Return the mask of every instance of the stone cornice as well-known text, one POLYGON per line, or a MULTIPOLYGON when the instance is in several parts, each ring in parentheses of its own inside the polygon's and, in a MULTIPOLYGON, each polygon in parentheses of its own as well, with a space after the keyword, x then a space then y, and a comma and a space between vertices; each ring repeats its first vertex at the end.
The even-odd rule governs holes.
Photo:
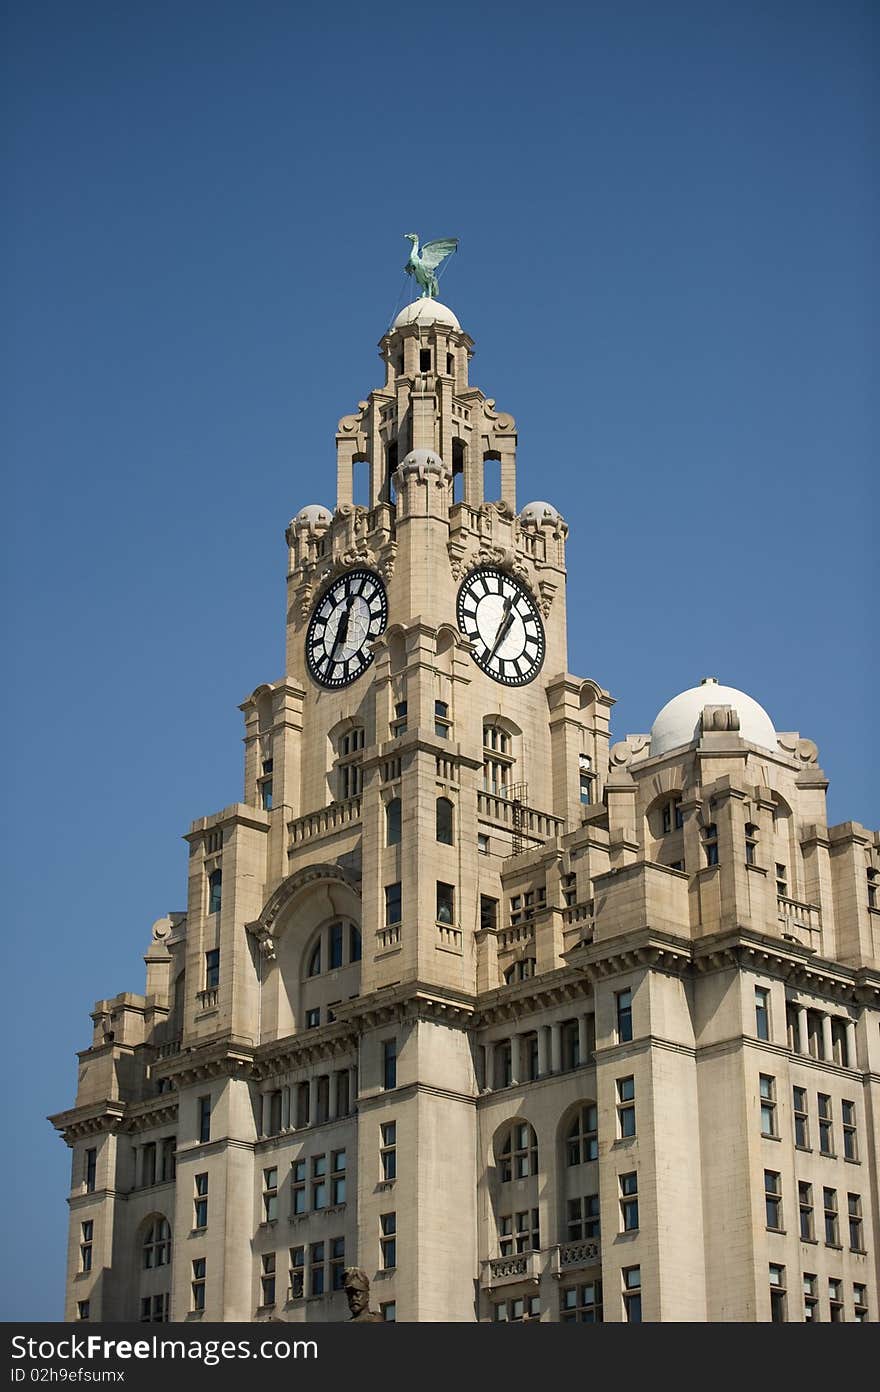
POLYGON ((816 956, 806 947, 743 928, 696 940, 693 944, 693 960, 695 969, 702 973, 733 968, 749 968, 779 977, 794 986, 810 987, 817 994, 850 1000, 854 1003, 867 1004, 880 1000, 880 972, 869 968, 854 968, 816 956))
POLYGON ((125 1115, 127 1104, 119 1099, 102 1099, 96 1102, 83 1107, 77 1107, 49 1116, 48 1119, 69 1145, 84 1137, 117 1130, 125 1115))

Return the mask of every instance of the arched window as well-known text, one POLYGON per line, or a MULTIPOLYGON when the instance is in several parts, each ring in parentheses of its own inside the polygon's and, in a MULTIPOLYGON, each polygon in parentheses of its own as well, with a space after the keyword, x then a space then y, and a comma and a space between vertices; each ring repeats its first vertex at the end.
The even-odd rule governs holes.
POLYGON ((352 963, 360 961, 362 957, 362 941, 361 932, 358 926, 354 924, 349 924, 349 961, 352 963))
POLYGON ((401 801, 400 797, 394 797, 386 805, 386 844, 390 846, 401 843, 401 801))
POLYGON ((436 801, 436 840, 441 843, 451 845, 453 844, 453 822, 454 810, 453 803, 447 797, 439 797, 436 801))
POLYGON ((598 1159, 598 1112, 595 1103, 587 1103, 580 1108, 573 1118, 566 1132, 566 1166, 574 1166, 598 1159))
POLYGON ((321 974, 321 939, 319 938, 314 947, 309 958, 307 970, 307 977, 313 977, 321 974))
POLYGON ((464 490, 465 456, 465 442, 460 438, 454 438, 452 442, 452 474, 453 504, 463 502, 464 490))
POLYGON ((538 1151, 535 1131, 529 1123, 516 1122, 510 1128, 502 1142, 498 1154, 500 1177, 501 1182, 505 1183, 515 1179, 522 1179, 538 1173, 538 1151))
POLYGON ((165 1265, 169 1265, 171 1261, 171 1229, 167 1219, 160 1217, 152 1221, 146 1231, 143 1244, 143 1269, 151 1269, 165 1265))
POLYGON ((511 774, 514 762, 512 734, 500 725, 492 721, 485 721, 483 728, 483 787, 486 792, 502 797, 507 797, 513 780, 511 774))

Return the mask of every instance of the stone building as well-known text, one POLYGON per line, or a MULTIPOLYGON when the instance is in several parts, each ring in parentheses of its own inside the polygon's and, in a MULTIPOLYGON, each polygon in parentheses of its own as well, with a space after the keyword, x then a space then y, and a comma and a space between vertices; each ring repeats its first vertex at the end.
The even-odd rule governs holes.
POLYGON ((854 822, 828 827, 816 744, 780 731, 754 699, 709 677, 665 705, 649 733, 610 743, 611 694, 567 670, 564 518, 547 502, 516 507, 516 423, 468 380, 474 344, 445 305, 422 299, 404 309, 379 344, 386 380, 338 427, 336 507, 304 506, 288 526, 287 671, 245 700, 243 798, 191 825, 187 908, 153 924, 143 992, 98 1001, 73 1108, 51 1118, 73 1151, 66 1317, 71 1320, 344 1320, 343 1267, 365 1267, 384 1318, 408 1321, 664 1321, 873 1320, 877 1317, 880 920, 880 838, 854 822))

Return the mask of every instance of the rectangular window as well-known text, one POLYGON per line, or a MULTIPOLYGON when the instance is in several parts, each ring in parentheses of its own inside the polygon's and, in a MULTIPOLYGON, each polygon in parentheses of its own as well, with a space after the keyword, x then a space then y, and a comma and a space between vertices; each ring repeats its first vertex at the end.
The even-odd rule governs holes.
POLYGON ((823 1195, 825 1241, 827 1245, 836 1247, 840 1245, 839 1240, 837 1190, 831 1188, 823 1188, 823 1195))
POLYGON ((602 1322, 602 1306, 601 1281, 597 1280, 576 1286, 565 1288, 560 1291, 560 1322, 582 1322, 595 1323, 602 1322))
POLYGON ((717 827, 714 823, 706 826, 703 832, 706 861, 707 866, 717 866, 719 862, 717 832, 717 827))
POLYGON ((496 898, 480 895, 480 927, 482 931, 496 931, 498 924, 498 912, 499 902, 496 898))
POLYGON ((262 809, 269 812, 272 808, 273 786, 273 781, 270 777, 262 780, 260 784, 260 798, 262 809))
POLYGON ((323 1296, 325 1289, 325 1273, 324 1269, 325 1253, 325 1246, 324 1242, 312 1243, 309 1250, 309 1296, 323 1296))
POLYGON ((92 1259, 94 1224, 93 1220, 86 1220, 81 1223, 80 1266, 80 1272, 89 1272, 92 1268, 92 1259))
POLYGON ((864 1245, 862 1208, 860 1195, 849 1193, 847 1197, 848 1201, 849 1245, 852 1251, 861 1253, 865 1250, 864 1245))
POLYGON ((778 896, 783 897, 787 897, 788 892, 787 875, 786 865, 777 862, 775 866, 776 874, 776 891, 778 896))
POLYGON ((306 1029, 316 1028, 320 1026, 320 1007, 314 1007, 306 1011, 305 1016, 305 1025, 306 1029))
POLYGON ((199 1258, 192 1261, 191 1302, 191 1311, 204 1311, 205 1307, 206 1275, 206 1258, 199 1258))
POLYGON ((499 1218, 499 1233, 500 1255, 505 1256, 523 1253, 532 1250, 540 1250, 539 1214, 537 1207, 510 1215, 504 1215, 499 1218))
POLYGON ((344 1289, 345 1253, 345 1242, 344 1237, 337 1237, 330 1240, 330 1291, 338 1291, 344 1289))
POLYGON ((449 719, 449 708, 448 703, 439 700, 434 702, 435 724, 435 735, 440 738, 448 738, 449 736, 451 723, 449 719))
POLYGON ((852 1161, 858 1161, 857 1133, 855 1105, 852 1101, 842 1100, 841 1105, 843 1140, 843 1152, 846 1159, 852 1161))
POLYGON ((868 1322, 867 1294, 867 1288, 865 1284, 861 1283, 853 1283, 854 1322, 868 1322))
POLYGON ((478 833, 478 850, 479 854, 490 855, 490 838, 488 834, 482 833, 478 833))
POLYGON ((805 1088, 794 1086, 793 1091, 793 1106, 795 1145, 802 1149, 809 1149, 809 1124, 807 1108, 807 1093, 805 1088))
POLYGON ((84 1154, 84 1175, 85 1191, 90 1193, 95 1191, 96 1182, 97 1148, 87 1148, 84 1154))
POLYGON ((204 1172, 194 1175, 195 1196, 194 1201, 194 1220, 193 1225, 194 1229, 203 1229, 207 1227, 208 1219, 208 1173, 204 1172))
POLYGON ((633 1036, 632 1009, 632 993, 631 989, 615 993, 616 1017, 616 1033, 618 1042, 626 1042, 632 1040, 633 1036))
POLYGON ((580 1198, 568 1199, 567 1206, 566 1240, 571 1242, 599 1238, 600 1232, 599 1194, 593 1194, 580 1198))
POLYGON ((205 953, 205 988, 210 989, 218 987, 220 980, 220 948, 215 948, 210 950, 205 953))
POLYGON ((782 1212, 781 1175, 777 1172, 765 1170, 764 1175, 765 1206, 766 1216, 766 1227, 771 1230, 782 1231, 782 1212))
POLYGON ((407 701, 400 701, 395 704, 394 711, 394 717, 390 726, 390 730, 392 737, 396 737, 404 733, 407 728, 407 701))
POLYGON ((331 1174, 330 1178, 331 1190, 331 1203, 336 1206, 346 1203, 346 1150, 339 1150, 331 1153, 331 1174))
POLYGON ((220 913, 222 900, 222 872, 219 868, 209 874, 208 879, 208 914, 220 913))
POLYGON ((278 1216, 278 1172, 276 1167, 268 1167, 263 1170, 263 1199, 264 1221, 269 1222, 276 1221, 278 1216))
POLYGON ((381 1236, 380 1240, 381 1254, 381 1267, 386 1270, 395 1268, 397 1264, 396 1249, 396 1213, 392 1212, 380 1215, 380 1224, 381 1236))
POLYGON ((775 1323, 782 1323, 787 1321, 787 1296, 785 1274, 785 1266, 770 1263, 769 1270, 771 1321, 775 1323))
POLYGON ((756 858, 758 827, 754 824, 750 823, 746 823, 745 828, 745 855, 746 863, 753 866, 756 862, 756 858))
POLYGON ((452 925, 455 921, 455 891, 452 885, 442 882, 436 882, 436 921, 441 924, 452 925))
POLYGON ((640 1267, 636 1266, 622 1269, 624 1319, 626 1323, 642 1323, 642 1307, 640 1267))
POLYGON ((820 1093, 817 1095, 819 1124, 819 1145, 820 1153, 824 1155, 833 1156, 834 1152, 833 1141, 833 1126, 831 1102, 830 1096, 820 1093))
POLYGON ((304 1282, 305 1248, 300 1246, 289 1248, 289 1299, 296 1299, 302 1298, 304 1294, 304 1282))
POLYGON ((90 1302, 87 1300, 77 1302, 77 1317, 79 1321, 88 1321, 90 1318, 90 1302))
POLYGON ((207 1095, 199 1098, 197 1103, 198 1111, 198 1138, 200 1143, 210 1142, 211 1118, 211 1096, 207 1095))
POLYGON ((402 919, 402 904, 401 881, 385 886, 385 926, 401 923, 402 919))
POLYGON ((156 1181, 156 1164, 157 1154, 155 1142, 147 1142, 141 1149, 141 1184, 145 1187, 152 1187, 156 1181))
POLYGON ((811 1242, 815 1240, 813 1196, 811 1183, 806 1182, 798 1182, 799 1216, 799 1228, 801 1240, 811 1242))
POLYGON ((637 1172, 631 1172, 619 1176, 620 1211, 621 1217, 621 1231, 636 1231, 639 1227, 638 1192, 637 1172))
POLYGON ((844 1322, 843 1288, 841 1279, 836 1278, 829 1278, 828 1284, 829 1292, 829 1316, 831 1322, 844 1322))
POLYGON ((397 1039, 385 1039, 382 1044, 383 1060, 383 1086, 385 1090, 391 1090, 397 1086, 397 1039))
POLYGON ((307 1167, 305 1159, 300 1159, 292 1162, 291 1167, 291 1212, 293 1216, 299 1216, 307 1212, 306 1189, 306 1173, 307 1167))
POLYGON ((818 1281, 815 1274, 803 1273, 804 1322, 817 1322, 819 1318, 818 1305, 818 1281))
POLYGON ((756 1035, 759 1040, 770 1041, 770 994, 769 989, 761 987, 755 987, 755 1009, 756 1035))
POLYGON ((275 1253, 262 1255, 261 1264, 261 1306, 274 1306, 275 1302, 276 1282, 276 1258, 275 1253))
POLYGON ((384 1322, 396 1322, 396 1303, 395 1301, 381 1303, 379 1309, 384 1322))
POLYGON ((350 1110, 350 1078, 348 1069, 336 1071, 337 1089, 337 1117, 348 1116, 350 1110))
POLYGON ((761 1135, 768 1137, 777 1137, 776 1119, 775 1079, 771 1076, 760 1074, 759 1080, 761 1123, 761 1135))
POLYGON ((572 907, 576 905, 577 901, 577 876, 575 872, 563 874, 561 878, 561 884, 563 899, 566 907, 572 907))
POLYGON ((396 1122, 389 1122, 381 1125, 381 1142, 380 1153, 381 1177, 383 1181, 390 1181, 396 1178, 396 1122))
POLYGON ((318 1211, 326 1207, 328 1190, 327 1183, 327 1155, 320 1155, 312 1158, 312 1211, 318 1211))
POLYGON ((635 1136, 636 1132, 635 1106, 634 1099, 635 1095, 634 1078, 630 1076, 617 1080, 617 1100, 618 1138, 626 1138, 635 1136))

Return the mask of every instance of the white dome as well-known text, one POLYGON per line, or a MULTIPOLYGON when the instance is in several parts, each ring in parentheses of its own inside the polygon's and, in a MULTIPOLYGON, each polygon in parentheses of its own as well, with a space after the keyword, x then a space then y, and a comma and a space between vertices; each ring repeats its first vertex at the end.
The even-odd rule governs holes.
POLYGON ((738 735, 747 742, 774 752, 777 750, 777 735, 769 715, 753 698, 735 688, 719 684, 715 678, 706 678, 701 684, 678 695, 666 704, 658 714, 651 729, 650 744, 651 758, 688 744, 699 738, 701 713, 706 706, 730 706, 736 711, 739 721, 738 735))
POLYGON ((427 297, 418 299, 407 306, 398 314, 392 326, 392 330, 414 324, 427 325, 433 323, 443 324, 457 331, 461 331, 461 326, 456 316, 450 308, 435 299, 427 297))
POLYGON ((525 505, 520 514, 520 520, 532 522, 539 525, 543 523, 555 524, 561 520, 561 514, 554 506, 544 501, 538 500, 525 505))
POLYGON ((322 505, 307 505, 298 511, 291 524, 295 526, 303 526, 313 529, 317 526, 329 526, 332 521, 332 513, 322 505))

